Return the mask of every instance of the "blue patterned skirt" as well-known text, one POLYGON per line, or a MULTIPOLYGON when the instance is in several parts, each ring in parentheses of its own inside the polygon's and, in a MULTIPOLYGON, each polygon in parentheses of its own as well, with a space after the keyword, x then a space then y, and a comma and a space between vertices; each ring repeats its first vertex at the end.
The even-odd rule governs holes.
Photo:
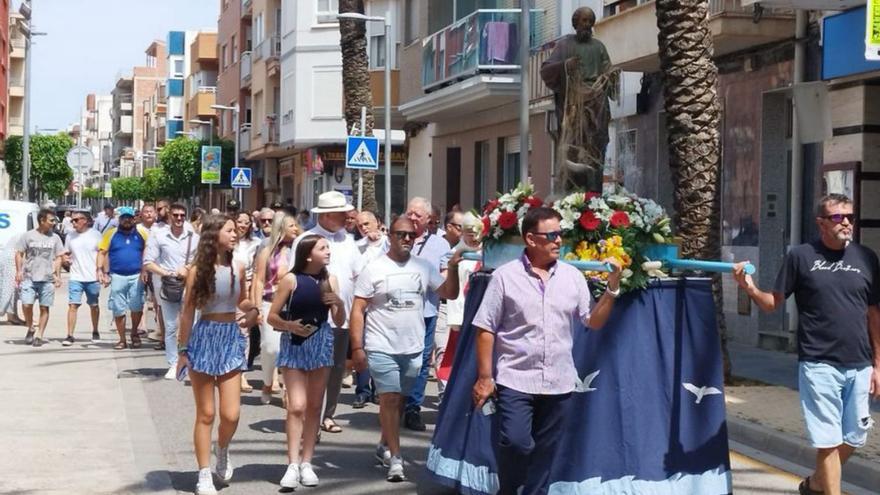
POLYGON ((334 362, 333 356, 334 336, 330 323, 324 323, 315 333, 298 345, 293 343, 289 332, 282 332, 280 350, 276 360, 276 367, 281 368, 288 368, 309 371, 320 368, 333 366, 334 362))
POLYGON ((188 344, 188 356, 190 368, 194 371, 213 376, 221 376, 235 370, 245 370, 247 366, 246 353, 247 337, 243 335, 237 323, 233 322, 228 323, 206 320, 198 320, 194 326, 188 344))

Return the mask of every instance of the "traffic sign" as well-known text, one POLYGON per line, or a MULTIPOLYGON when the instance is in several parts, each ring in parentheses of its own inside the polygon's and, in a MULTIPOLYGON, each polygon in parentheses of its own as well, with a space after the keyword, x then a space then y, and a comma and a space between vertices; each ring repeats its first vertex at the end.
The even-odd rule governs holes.
POLYGON ((378 154, 379 145, 378 138, 363 136, 348 136, 346 144, 346 167, 356 169, 378 170, 378 154))
POLYGON ((234 188, 248 188, 252 187, 252 168, 231 168, 231 186, 234 188))
POLYGON ((80 145, 71 148, 66 157, 67 164, 74 172, 85 173, 91 170, 94 164, 94 156, 91 150, 87 147, 80 145))

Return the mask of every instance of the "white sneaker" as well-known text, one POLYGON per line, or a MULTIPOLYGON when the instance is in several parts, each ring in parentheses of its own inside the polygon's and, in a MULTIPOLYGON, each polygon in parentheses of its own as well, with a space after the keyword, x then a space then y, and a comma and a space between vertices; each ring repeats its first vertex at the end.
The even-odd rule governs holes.
POLYGON ((215 453, 217 460, 215 470, 218 476, 225 482, 230 481, 233 475, 233 471, 234 469, 229 458, 229 448, 220 448, 219 445, 215 445, 215 453))
POLYGON ((389 467, 391 459, 391 453, 384 444, 380 444, 376 446, 375 457, 384 467, 389 467))
POLYGON ((298 485, 300 477, 300 469, 298 464, 289 464, 287 469, 285 473, 280 482, 281 488, 295 489, 298 485))
POLYGON ((403 467, 403 459, 399 456, 395 456, 390 459, 390 464, 387 475, 386 479, 390 482, 401 482, 406 480, 403 467))
POLYGON ((212 475, 210 468, 202 468, 199 472, 199 477, 196 489, 196 495, 215 495, 218 493, 214 485, 212 475))
POLYGON ((164 376, 164 379, 169 380, 176 380, 176 366, 171 366, 167 371, 164 376))
POLYGON ((302 463, 300 466, 300 483, 304 486, 309 487, 313 487, 318 486, 319 480, 310 463, 302 463))
POLYGON ((261 393, 261 402, 263 405, 267 405, 271 404, 272 396, 271 392, 268 392, 264 390, 261 393))

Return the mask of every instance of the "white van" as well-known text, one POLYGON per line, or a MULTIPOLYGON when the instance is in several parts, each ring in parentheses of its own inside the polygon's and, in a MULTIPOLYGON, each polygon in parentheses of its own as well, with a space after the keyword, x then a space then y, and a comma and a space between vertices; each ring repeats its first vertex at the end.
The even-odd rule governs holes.
POLYGON ((24 233, 35 228, 38 222, 37 217, 39 211, 39 207, 36 203, 8 200, 0 200, 0 248, 5 247, 12 238, 24 233))

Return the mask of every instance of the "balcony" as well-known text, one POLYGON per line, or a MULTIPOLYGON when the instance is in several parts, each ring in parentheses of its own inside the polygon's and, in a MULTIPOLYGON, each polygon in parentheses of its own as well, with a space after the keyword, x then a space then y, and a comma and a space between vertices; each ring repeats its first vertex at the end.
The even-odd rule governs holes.
POLYGON ((9 116, 8 121, 7 136, 22 136, 24 131, 23 122, 23 118, 19 117, 9 116))
MULTIPOLYGON (((439 120, 455 118, 511 103, 518 97, 520 83, 519 48, 518 40, 520 16, 520 9, 480 9, 423 40, 421 58, 423 95, 401 105, 400 110, 410 120, 439 120)), ((531 18, 533 38, 529 44, 533 47, 537 46, 541 30, 537 28, 543 18, 542 12, 534 11, 531 18)))
POLYGON ((14 36, 10 38, 9 44, 11 45, 10 58, 15 58, 22 59, 25 57, 26 47, 26 41, 23 37, 19 36, 14 36))
POLYGON ((246 156, 249 152, 251 148, 251 123, 246 123, 241 125, 240 129, 239 142, 239 151, 242 156, 246 156))
POLYGON ((132 101, 133 102, 132 94, 118 94, 114 96, 114 107, 117 107, 120 112, 131 112, 133 109, 132 101))
POLYGON ((270 77, 278 73, 280 67, 279 66, 278 59, 281 52, 281 38, 279 34, 275 34, 266 38, 256 47, 255 52, 259 53, 259 56, 267 63, 267 72, 270 77))
POLYGON ((252 51, 246 51, 241 54, 240 64, 240 74, 241 86, 244 88, 250 86, 252 70, 252 51))
POLYGON ((190 113, 190 117, 213 117, 216 115, 216 111, 210 106, 216 104, 216 97, 217 87, 200 86, 192 95, 189 103, 190 113))
POLYGON ((133 119, 131 115, 123 115, 118 118, 116 122, 114 122, 114 130, 115 128, 114 137, 127 136, 131 136, 133 129, 133 119))
POLYGON ((253 7, 253 0, 241 0, 241 19, 249 19, 252 17, 253 7))
POLYGON ((21 74, 14 74, 10 76, 8 83, 9 85, 9 96, 14 97, 24 97, 24 76, 21 74))
POLYGON ((529 71, 530 105, 536 106, 552 102, 553 98, 553 92, 546 86, 541 77, 540 72, 541 65, 548 59, 556 45, 556 41, 551 41, 533 50, 530 56, 529 71))
MULTIPOLYGON (((384 69, 380 68, 370 70, 370 84, 374 111, 375 127, 384 127, 384 109, 385 103, 384 84, 384 69)), ((392 127, 396 129, 401 128, 405 122, 400 114, 399 108, 400 102, 400 70, 394 69, 391 72, 391 113, 392 127)))
POLYGON ((191 58, 197 63, 212 62, 216 63, 218 58, 217 47, 217 33, 203 33, 198 34, 191 46, 191 58))
MULTIPOLYGON (((606 3, 606 16, 597 23, 594 29, 596 37, 602 41, 608 49, 612 63, 624 71, 645 72, 655 72, 659 70, 658 44, 658 31, 654 1, 632 0, 619 0, 606 3)), ((744 6, 740 0, 709 0, 709 26, 714 42, 714 55, 718 57, 766 44, 789 39, 794 35, 794 14, 788 9, 765 9, 758 23, 754 22, 753 6, 744 6)))
POLYGON ((279 126, 278 126, 274 115, 270 115, 262 125, 260 137, 263 146, 279 143, 279 126))

